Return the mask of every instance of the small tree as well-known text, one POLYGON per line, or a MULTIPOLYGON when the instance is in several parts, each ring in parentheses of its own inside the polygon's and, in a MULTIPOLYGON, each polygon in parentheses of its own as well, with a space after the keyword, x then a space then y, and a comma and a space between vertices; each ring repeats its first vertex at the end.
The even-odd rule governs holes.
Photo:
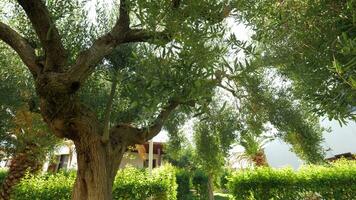
POLYGON ((234 156, 234 159, 242 161, 246 161, 251 162, 257 167, 266 166, 268 166, 267 158, 264 150, 264 146, 270 139, 259 137, 250 133, 246 133, 248 134, 242 134, 240 139, 239 140, 238 144, 242 146, 244 148, 244 152, 242 152, 234 156))
POLYGON ((227 156, 232 145, 235 140, 237 135, 237 131, 240 127, 236 121, 237 117, 232 108, 225 108, 226 104, 222 106, 218 106, 217 102, 214 102, 209 108, 209 110, 203 115, 199 117, 200 121, 196 125, 194 131, 194 142, 196 150, 196 155, 199 164, 202 170, 207 174, 208 178, 208 199, 213 200, 214 198, 214 180, 221 175, 227 156))
POLYGON ((27 107, 22 107, 15 111, 16 113, 13 119, 13 128, 7 131, 11 140, 1 141, 6 144, 5 152, 7 153, 7 157, 11 159, 8 173, 2 184, 1 191, 1 197, 6 200, 10 199, 11 192, 16 184, 24 177, 26 172, 36 173, 43 167, 43 160, 45 160, 48 153, 52 151, 57 141, 49 132, 46 128, 39 114, 30 112, 27 107))

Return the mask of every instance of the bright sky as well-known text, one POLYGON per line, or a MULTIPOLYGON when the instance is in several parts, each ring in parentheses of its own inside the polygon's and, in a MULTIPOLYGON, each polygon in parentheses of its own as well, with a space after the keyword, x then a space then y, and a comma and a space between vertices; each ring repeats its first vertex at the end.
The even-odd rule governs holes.
MULTIPOLYGON (((320 123, 325 127, 329 127, 333 130, 329 133, 324 133, 324 137, 325 141, 323 145, 326 149, 330 149, 326 155, 327 158, 338 154, 350 152, 352 153, 356 153, 356 122, 349 122, 349 124, 345 126, 341 127, 337 121, 331 121, 325 120, 320 123)), ((302 161, 293 153, 289 151, 289 145, 281 141, 277 140, 266 145, 265 150, 269 164, 274 167, 290 166, 296 169, 302 164, 302 161)))

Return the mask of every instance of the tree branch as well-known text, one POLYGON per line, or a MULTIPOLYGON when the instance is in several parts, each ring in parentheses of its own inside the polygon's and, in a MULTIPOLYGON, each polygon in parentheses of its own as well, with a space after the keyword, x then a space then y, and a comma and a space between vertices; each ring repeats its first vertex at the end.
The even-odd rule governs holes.
POLYGON ((102 139, 103 142, 106 143, 109 141, 110 133, 109 131, 111 110, 112 110, 112 105, 115 97, 116 87, 117 89, 118 80, 117 75, 118 77, 118 72, 116 72, 114 76, 113 80, 109 97, 108 101, 106 105, 105 113, 104 118, 104 125, 102 139))
POLYGON ((34 49, 31 46, 26 40, 25 38, 24 38, 14 30, 7 25, 1 22, 0 23, 0 39, 2 40, 14 49, 20 57, 24 64, 28 67, 32 74, 36 76, 40 71, 40 67, 37 65, 36 61, 36 57, 34 49))
POLYGON ((120 13, 119 18, 111 31, 97 39, 90 48, 80 53, 76 60, 76 62, 69 72, 75 81, 76 80, 82 82, 94 71, 95 67, 103 58, 111 53, 114 49, 117 46, 124 43, 139 42, 146 42, 154 38, 170 39, 169 35, 166 31, 153 33, 143 29, 130 29, 129 26, 130 21, 128 12, 125 1, 121 1, 120 8, 120 13))
POLYGON ((52 20, 49 12, 42 0, 17 0, 22 7, 26 13, 32 24, 39 38, 42 45, 43 45, 46 55, 46 67, 52 68, 57 71, 60 67, 65 66, 67 62, 67 56, 66 51, 61 41, 59 33, 53 21, 52 20))
POLYGON ((170 35, 167 31, 155 32, 150 32, 144 29, 130 29, 126 34, 125 40, 124 41, 125 43, 134 42, 149 42, 147 41, 157 38, 155 39, 160 39, 165 41, 169 41, 172 39, 171 34, 170 35))
POLYGON ((165 122, 174 109, 178 107, 181 104, 177 101, 170 101, 167 106, 164 107, 159 114, 152 124, 147 127, 143 128, 137 128, 129 124, 119 124, 111 129, 110 132, 110 136, 111 142, 115 143, 115 140, 123 141, 127 141, 128 146, 136 144, 142 144, 148 140, 152 138, 160 132, 165 122))
POLYGON ((164 124, 168 118, 169 116, 174 110, 176 108, 179 106, 179 102, 173 100, 169 102, 167 106, 163 108, 153 123, 149 126, 145 128, 144 127, 140 133, 139 139, 143 139, 143 141, 146 141, 151 139, 160 132, 164 124))

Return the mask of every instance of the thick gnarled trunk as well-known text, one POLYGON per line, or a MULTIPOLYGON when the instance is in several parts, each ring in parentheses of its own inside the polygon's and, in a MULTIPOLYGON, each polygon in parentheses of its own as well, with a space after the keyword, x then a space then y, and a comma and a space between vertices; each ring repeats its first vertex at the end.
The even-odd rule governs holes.
POLYGON ((112 138, 108 141, 104 142, 102 139, 102 126, 93 112, 77 100, 75 96, 63 95, 55 100, 52 96, 41 99, 41 111, 46 121, 52 130, 58 137, 71 139, 74 142, 77 155, 77 161, 78 165, 76 181, 73 189, 72 196, 72 200, 112 200, 112 187, 115 176, 120 163, 127 146, 125 140, 121 139, 120 135, 125 133, 125 131, 119 131, 116 140, 112 138), (63 104, 60 102, 66 102, 63 104))
POLYGON ((100 123, 96 114, 89 108, 82 104, 75 92, 81 87, 76 82, 72 82, 70 77, 65 74, 59 73, 54 74, 47 74, 42 77, 38 77, 36 83, 37 92, 41 98, 40 105, 42 115, 45 121, 56 136, 63 138, 71 139, 75 144, 77 154, 78 164, 77 178, 72 195, 72 200, 112 200, 112 185, 118 168, 126 148, 131 145, 140 144, 155 136, 161 129, 164 122, 172 111, 180 104, 176 101, 170 101, 167 106, 163 108, 152 125, 147 127, 139 128, 135 127, 130 124, 120 123, 110 129, 104 135, 103 123, 100 123))
POLYGON ((119 144, 116 148, 120 148, 113 152, 108 145, 110 144, 104 144, 100 141, 97 140, 90 143, 76 143, 76 149, 78 158, 78 168, 76 180, 73 190, 72 197, 73 200, 112 200, 112 191, 114 179, 120 163, 124 153, 124 151, 119 149, 125 149, 127 148, 119 144))

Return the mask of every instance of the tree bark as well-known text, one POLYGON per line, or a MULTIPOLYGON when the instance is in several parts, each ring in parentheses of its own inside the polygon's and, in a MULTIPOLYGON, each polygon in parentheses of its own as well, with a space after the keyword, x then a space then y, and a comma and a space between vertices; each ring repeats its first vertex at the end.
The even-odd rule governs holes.
MULTIPOLYGON (((45 93, 49 90, 40 90, 39 92, 43 97, 41 100, 41 112, 52 131, 59 137, 71 139, 74 142, 77 154, 77 160, 78 166, 76 179, 72 194, 72 200, 112 200, 112 188, 114 179, 120 163, 128 144, 123 136, 126 132, 121 129, 116 134, 114 138, 111 133, 109 142, 102 142, 102 125, 98 120, 94 112, 81 103, 76 96, 63 93, 56 94, 56 93, 45 93)), ((59 83, 57 81, 53 83, 59 83)))
POLYGON ((126 146, 122 144, 117 144, 116 149, 118 151, 112 151, 110 147, 110 143, 105 144, 99 140, 94 141, 89 141, 80 143, 76 143, 77 158, 78 164, 77 176, 72 195, 72 200, 112 200, 112 191, 114 179, 120 163, 124 153, 126 149, 126 146))

